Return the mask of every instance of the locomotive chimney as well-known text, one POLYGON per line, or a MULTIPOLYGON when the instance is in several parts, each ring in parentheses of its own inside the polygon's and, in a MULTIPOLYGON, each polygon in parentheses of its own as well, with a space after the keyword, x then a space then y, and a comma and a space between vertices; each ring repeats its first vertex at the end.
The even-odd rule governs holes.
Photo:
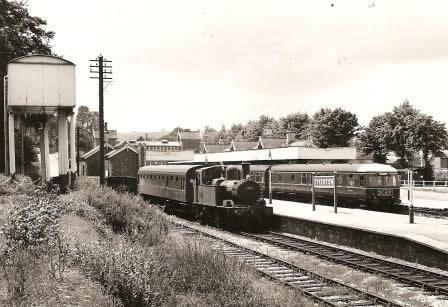
POLYGON ((249 175, 250 169, 250 163, 244 163, 240 164, 242 165, 242 179, 247 179, 245 178, 249 175))

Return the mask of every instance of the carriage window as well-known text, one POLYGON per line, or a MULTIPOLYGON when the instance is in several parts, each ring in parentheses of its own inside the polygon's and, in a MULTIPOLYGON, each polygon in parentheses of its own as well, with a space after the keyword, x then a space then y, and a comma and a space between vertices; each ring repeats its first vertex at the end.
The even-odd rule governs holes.
POLYGON ((170 176, 170 180, 173 181, 173 176, 170 176))
POLYGON ((348 186, 348 175, 344 174, 343 176, 342 174, 342 185, 344 186, 348 186))
POLYGON ((360 175, 359 178, 360 186, 365 186, 365 176, 364 175, 360 175))
POLYGON ((291 180, 294 181, 294 174, 291 175, 291 180))
POLYGON ((181 178, 181 189, 184 190, 185 188, 185 178, 181 178))
POLYGON ((383 186, 388 187, 396 186, 397 182, 396 180, 396 176, 394 175, 390 175, 386 176, 381 176, 383 180, 383 186))
POLYGON ((379 187, 377 186, 382 186, 382 181, 380 176, 375 175, 371 175, 367 177, 368 181, 367 180, 368 186, 379 187))
POLYGON ((176 181, 177 182, 179 178, 176 176, 175 178, 177 179, 175 179, 176 181))
POLYGON ((356 186, 355 185, 355 179, 353 174, 349 174, 347 180, 347 186, 352 187, 356 186))

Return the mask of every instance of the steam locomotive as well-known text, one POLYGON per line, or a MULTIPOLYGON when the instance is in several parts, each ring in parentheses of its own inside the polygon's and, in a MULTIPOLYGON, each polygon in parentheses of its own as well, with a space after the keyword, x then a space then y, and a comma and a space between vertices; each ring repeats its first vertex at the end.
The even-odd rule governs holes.
POLYGON ((259 228, 269 224, 269 220, 272 215, 272 208, 266 206, 266 202, 261 197, 260 185, 252 179, 245 179, 250 171, 250 164, 243 164, 239 170, 237 166, 226 166, 216 165, 212 166, 192 165, 170 165, 148 166, 141 167, 138 171, 138 193, 154 203, 164 206, 167 211, 180 210, 198 220, 212 223, 219 227, 230 228, 259 228))

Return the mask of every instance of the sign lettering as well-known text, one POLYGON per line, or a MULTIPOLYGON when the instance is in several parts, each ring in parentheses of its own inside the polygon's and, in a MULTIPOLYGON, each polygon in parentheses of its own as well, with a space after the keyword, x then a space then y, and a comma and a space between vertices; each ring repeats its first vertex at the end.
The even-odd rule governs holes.
POLYGON ((314 176, 314 187, 317 188, 333 188, 334 186, 334 176, 314 176))

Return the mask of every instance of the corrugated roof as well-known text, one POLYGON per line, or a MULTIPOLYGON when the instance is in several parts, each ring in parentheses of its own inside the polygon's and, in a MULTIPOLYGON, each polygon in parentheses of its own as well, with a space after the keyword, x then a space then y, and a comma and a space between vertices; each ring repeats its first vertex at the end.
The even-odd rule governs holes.
POLYGON ((396 169, 388 165, 381 164, 375 163, 368 163, 364 164, 289 164, 275 165, 270 169, 274 172, 362 172, 378 172, 397 173, 396 169))

